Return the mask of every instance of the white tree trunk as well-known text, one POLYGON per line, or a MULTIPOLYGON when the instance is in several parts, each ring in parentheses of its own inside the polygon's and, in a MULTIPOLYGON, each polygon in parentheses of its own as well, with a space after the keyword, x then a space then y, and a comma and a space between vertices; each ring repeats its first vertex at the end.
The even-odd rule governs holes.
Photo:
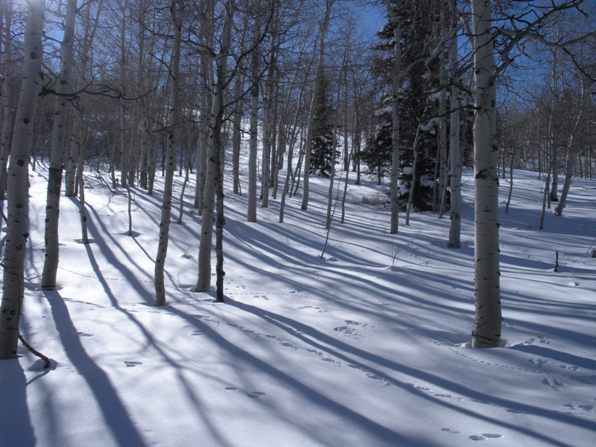
POLYGON ((180 83, 179 68, 180 64, 181 30, 182 26, 178 8, 178 0, 171 0, 170 11, 175 32, 170 69, 173 78, 172 91, 172 109, 166 149, 164 190, 163 194, 161 220, 160 219, 158 248, 155 262, 154 281, 156 300, 156 305, 160 306, 166 304, 164 276, 165 261, 167 256, 172 200, 173 179, 176 162, 177 127, 180 119, 179 93, 180 83))
MULTIPOLYGON (((65 96, 58 96, 55 109, 50 158, 50 162, 47 192, 45 230, 45 255, 41 286, 45 290, 54 290, 56 286, 56 279, 59 260, 59 235, 58 231, 59 217, 60 195, 63 167, 63 157, 65 150, 65 130, 68 101, 65 96)), ((77 0, 68 0, 63 40, 61 45, 62 57, 61 68, 56 89, 59 95, 66 95, 71 89, 71 77, 73 62, 73 49, 74 29, 77 5, 77 0)))
POLYGON ((390 177, 390 195, 391 199, 390 234, 398 234, 399 200, 399 180, 400 158, 400 126, 398 97, 401 84, 401 48, 400 44, 401 40, 401 30, 399 21, 391 4, 391 2, 387 2, 387 7, 392 23, 393 21, 394 49, 392 71, 392 94, 393 98, 392 105, 392 163, 390 177))
POLYGON ((555 209, 555 213, 557 216, 561 216, 566 205, 566 201, 570 188, 575 166, 575 159, 576 155, 573 150, 575 136, 577 132, 582 119, 583 111, 583 97, 585 93, 584 89, 582 89, 582 102, 573 128, 568 139, 566 155, 567 159, 566 164, 566 169, 563 187, 558 205, 555 209))
MULTIPOLYGON (((457 35, 455 32, 452 40, 449 52, 451 75, 450 114, 449 148, 450 166, 450 222, 448 248, 461 248, 461 192, 462 158, 460 144, 460 104, 459 77, 457 73, 457 62, 458 58, 457 51, 457 35)), ((454 30, 457 26, 458 17, 457 15, 456 0, 451 3, 452 11, 452 21, 454 30)))
POLYGON ((308 114, 308 120, 306 136, 304 159, 303 197, 301 205, 302 210, 308 210, 309 194, 310 164, 313 131, 314 111, 317 94, 317 90, 320 83, 319 80, 322 75, 325 50, 325 38, 329 25, 332 6, 335 0, 326 0, 325 7, 325 14, 319 30, 319 55, 316 78, 314 82, 315 88, 313 91, 308 114))
POLYGON ((252 84, 250 95, 250 111, 249 148, 248 171, 248 191, 247 222, 257 222, 257 165, 258 143, 258 123, 259 83, 258 79, 259 75, 259 53, 256 47, 251 56, 251 68, 252 84))
POLYGON ((233 20, 234 6, 234 0, 229 0, 226 4, 226 15, 220 52, 217 62, 217 87, 214 108, 213 138, 216 171, 214 180, 216 192, 216 244, 216 295, 215 302, 224 302, 224 275, 223 231, 225 223, 224 210, 224 191, 223 187, 224 177, 224 167, 225 139, 222 138, 222 130, 224 119, 224 104, 225 88, 224 83, 227 77, 227 59, 231 42, 231 36, 233 20))
MULTIPOLYGON (((211 261, 213 226, 213 214, 215 202, 216 187, 220 191, 221 205, 223 211, 223 188, 217 182, 223 182, 220 163, 221 157, 222 140, 221 136, 223 123, 224 85, 227 69, 227 59, 231 36, 231 29, 233 2, 229 1, 226 7, 226 18, 220 50, 215 58, 216 70, 216 77, 210 71, 211 81, 211 90, 213 97, 210 125, 211 129, 208 151, 208 162, 205 182, 201 226, 201 234, 198 258, 198 277, 195 292, 208 292, 211 284, 211 261)), ((219 221, 217 230, 223 231, 223 221, 219 221)), ((218 269, 220 268, 218 255, 218 269)), ((223 269, 223 258, 221 268, 223 269)))
POLYGON ((496 71, 493 52, 493 37, 491 31, 491 2, 487 0, 471 0, 472 7, 474 43, 475 113, 473 135, 474 140, 475 180, 475 323, 472 342, 472 347, 494 347, 499 345, 501 334, 501 309, 499 275, 498 186, 498 149, 496 143, 496 126, 495 91, 496 71))
POLYGON ((12 150, 9 168, 7 193, 8 199, 8 220, 3 275, 3 292, 0 310, 0 360, 16 357, 19 332, 19 325, 24 295, 24 266, 27 242, 29 235, 29 191, 28 162, 34 129, 34 119, 41 83, 40 73, 43 53, 42 38, 44 15, 44 0, 32 0, 28 3, 30 8, 25 31, 25 43, 23 75, 12 142, 11 146, 12 150))
MULTIPOLYGON (((2 40, 2 57, 1 61, 2 71, 2 84, 0 93, 3 101, 2 105, 3 109, 2 118, 3 119, 0 140, 0 201, 5 201, 6 183, 6 169, 10 146, 15 110, 13 96, 10 91, 9 81, 11 74, 9 61, 11 56, 10 50, 12 45, 12 12, 13 2, 9 0, 5 2, 6 6, 4 13, 6 21, 6 27, 0 37, 2 40)), ((2 20, 2 15, 0 12, 0 20, 2 20)))

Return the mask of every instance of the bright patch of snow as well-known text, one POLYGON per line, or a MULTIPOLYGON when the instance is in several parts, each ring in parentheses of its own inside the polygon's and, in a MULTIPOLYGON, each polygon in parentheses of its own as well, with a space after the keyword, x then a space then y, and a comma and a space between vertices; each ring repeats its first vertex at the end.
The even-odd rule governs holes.
MULTIPOLYGON (((278 200, 271 200, 269 209, 259 209, 259 224, 245 224, 246 197, 226 192, 226 303, 214 304, 210 295, 191 292, 196 280, 199 217, 189 211, 194 192, 189 186, 185 198, 187 212, 181 225, 172 224, 166 269, 168 305, 160 308, 153 306, 153 263, 157 246, 161 183, 152 197, 137 189, 133 211, 135 237, 122 235, 127 228, 126 193, 111 194, 90 174, 87 195, 91 246, 76 243, 80 233, 76 200, 63 199, 60 219, 61 251, 58 292, 39 291, 39 277, 43 262, 43 224, 47 170, 31 173, 31 239, 28 249, 23 336, 56 362, 52 370, 40 370, 38 359, 23 351, 19 359, 0 362, 0 445, 20 447, 141 446, 370 446, 476 446, 480 440, 503 446, 593 446, 596 432, 596 287, 595 260, 587 253, 594 240, 596 182, 576 180, 563 218, 548 213, 544 231, 538 231, 543 183, 534 173, 517 171, 510 213, 501 217, 501 261, 504 347, 482 350, 468 348, 474 313, 472 197, 472 171, 465 171, 462 250, 446 249, 449 221, 428 213, 417 214, 412 226, 400 225, 400 235, 389 235, 389 212, 357 199, 385 192, 373 183, 349 186, 345 225, 334 222, 324 260, 319 259, 324 242, 327 180, 311 178, 312 202, 307 213, 300 210, 300 198, 288 199, 286 223, 277 224, 278 200), (559 252, 560 272, 553 272, 555 251, 559 252)), ((176 176, 175 187, 178 191, 183 180, 176 176)))

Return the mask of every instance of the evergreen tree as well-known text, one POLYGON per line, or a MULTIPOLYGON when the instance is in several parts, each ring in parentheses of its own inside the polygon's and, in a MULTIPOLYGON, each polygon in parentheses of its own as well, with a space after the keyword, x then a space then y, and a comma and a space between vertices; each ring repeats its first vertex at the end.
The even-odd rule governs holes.
POLYGON ((324 177, 329 177, 332 169, 332 162, 333 150, 336 150, 334 138, 334 132, 332 123, 333 113, 329 91, 329 81, 324 72, 322 72, 315 90, 315 107, 313 121, 313 130, 311 146, 311 155, 310 174, 318 174, 324 177))
MULTIPOLYGON (((375 113, 377 121, 375 132, 367 142, 364 150, 358 154, 359 159, 365 163, 370 174, 377 176, 378 183, 380 184, 384 176, 390 173, 392 162, 392 119, 390 107, 384 107, 375 113)), ((390 96, 386 98, 390 101, 390 96)))
MULTIPOLYGON (((400 24, 402 66, 408 69, 402 73, 403 81, 398 97, 400 128, 400 181, 399 202, 405 205, 408 199, 410 188, 414 187, 413 204, 416 209, 425 211, 433 209, 433 196, 437 183, 436 167, 438 146, 436 124, 433 116, 438 116, 438 101, 435 94, 439 89, 438 59, 430 57, 433 47, 429 42, 439 35, 440 9, 439 2, 404 0, 391 5, 395 10, 395 15, 400 24), (412 185, 414 158, 414 150, 418 151, 415 171, 415 184, 412 185), (420 133, 417 146, 413 147, 417 129, 421 123, 420 133)), ((370 169, 378 174, 380 166, 391 167, 391 127, 387 127, 391 120, 391 111, 376 114, 379 124, 373 140, 369 141, 363 157, 370 169)), ((391 50, 394 42, 393 23, 388 23, 379 33, 380 43, 376 46, 379 54, 374 64, 373 72, 389 93, 391 82, 390 76, 391 50)))

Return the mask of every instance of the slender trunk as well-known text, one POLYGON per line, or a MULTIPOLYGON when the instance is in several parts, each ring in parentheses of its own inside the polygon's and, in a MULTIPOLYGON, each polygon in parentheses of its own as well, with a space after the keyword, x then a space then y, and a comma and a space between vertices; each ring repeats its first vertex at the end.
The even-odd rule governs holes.
MULTIPOLYGON (((7 174, 6 170, 12 134, 15 111, 14 102, 9 83, 12 78, 9 61, 11 56, 12 34, 12 15, 13 1, 5 1, 6 9, 3 14, 6 20, 6 26, 1 35, 3 51, 1 63, 2 69, 2 79, 1 94, 3 101, 2 126, 0 138, 0 201, 5 201, 7 174)), ((0 13, 0 21, 2 21, 2 13, 0 13)))
POLYGON ((399 21, 389 1, 387 5, 393 25, 394 44, 393 53, 392 76, 392 156, 392 160, 390 178, 390 196, 391 200, 390 211, 390 234, 398 234, 399 200, 399 189, 398 185, 399 181, 400 157, 400 130, 399 107, 398 97, 401 84, 402 69, 401 64, 401 29, 399 21))
POLYGON ((233 194, 241 194, 240 187, 240 174, 239 176, 241 139, 242 101, 240 97, 242 93, 242 75, 237 74, 234 91, 234 96, 237 100, 234 109, 232 128, 232 158, 233 194))
POLYGON ((313 92, 309 109, 304 156, 303 198, 301 206, 301 210, 307 210, 309 201, 309 190, 310 168, 311 151, 314 122, 314 113, 318 87, 320 83, 319 81, 323 71, 323 64, 325 52, 325 38, 329 24, 331 11, 333 4, 335 0, 326 0, 325 7, 325 14, 320 27, 319 36, 319 56, 317 68, 317 74, 314 82, 315 88, 313 92))
POLYGON ((439 112, 440 116, 438 141, 439 149, 439 180, 438 184, 439 194, 438 218, 442 218, 446 207, 446 202, 448 178, 448 163, 447 140, 447 128, 446 115, 447 109, 446 86, 447 82, 445 56, 445 51, 442 50, 440 60, 440 78, 441 88, 439 104, 439 112))
POLYGON ((549 172, 545 178, 545 184, 544 188, 542 205, 540 221, 539 225, 539 229, 542 230, 544 229, 544 224, 547 205, 549 195, 550 183, 550 170, 549 172))
POLYGON ((172 88, 172 100, 171 119, 169 126, 165 160, 165 178, 159 230, 159 237, 158 248, 155 260, 154 281, 156 305, 160 306, 166 303, 164 276, 164 271, 169 239, 169 230, 172 202, 173 179, 176 160, 177 127, 179 122, 180 101, 179 96, 180 82, 179 69, 180 63, 182 18, 179 16, 182 0, 171 0, 170 7, 170 12, 175 31, 171 62, 171 75, 173 79, 172 88))
POLYGON ((8 214, 5 253, 3 265, 3 290, 0 311, 0 359, 16 358, 19 333, 19 326, 24 295, 24 272, 26 248, 29 232, 29 191, 28 162, 34 129, 34 120, 41 84, 40 73, 43 53, 42 38, 44 15, 44 0, 30 0, 25 32, 23 76, 16 115, 15 127, 11 147, 11 158, 8 170, 8 183, 7 188, 8 204, 7 208, 8 214))
POLYGON ((501 336, 501 313, 499 273, 498 192, 498 148, 496 142, 496 70, 494 61, 492 27, 490 8, 491 2, 484 0, 471 0, 474 29, 474 67, 475 89, 474 94, 475 106, 474 129, 475 221, 475 321, 472 343, 472 347, 493 347, 499 345, 501 336))
MULTIPOLYGON (((62 180, 63 158, 65 143, 65 130, 68 102, 65 96, 59 96, 55 111, 55 117, 53 127, 49 174, 47 192, 45 228, 44 232, 45 240, 45 255, 41 285, 43 290, 54 290, 56 286, 56 281, 59 258, 59 233, 58 229, 59 219, 60 193, 62 180)), ((69 0, 67 8, 67 17, 65 23, 64 35, 61 47, 62 51, 62 61, 59 81, 57 86, 58 94, 66 94, 70 88, 73 59, 73 44, 76 13, 76 0, 69 0)))
POLYGON ((510 181, 508 195, 505 208, 505 213, 508 214, 511 200, 512 196, 513 186, 513 179, 514 161, 515 157, 514 159, 515 150, 513 149, 511 153, 511 158, 509 166, 510 181))
POLYGON ((79 214, 81 226, 81 243, 85 244, 89 244, 87 220, 87 215, 85 206, 84 173, 84 165, 85 153, 84 146, 81 146, 79 153, 79 161, 77 171, 77 179, 79 199, 79 214))
POLYGON ((179 203, 180 202, 179 214, 177 222, 179 224, 181 224, 183 219, 184 209, 184 196, 188 182, 189 178, 190 171, 189 167, 190 161, 187 161, 186 165, 185 174, 181 190, 179 203))
POLYGON ((272 131, 274 124, 274 118, 275 100, 274 96, 275 88, 276 56, 276 47, 275 30, 271 45, 267 77, 265 81, 263 100, 263 140, 262 159, 261 206, 267 209, 269 202, 269 195, 271 170, 272 140, 272 131))
MULTIPOLYGON (((414 192, 414 185, 416 184, 417 178, 416 174, 418 157, 418 149, 417 149, 420 132, 421 123, 419 123, 417 127, 415 136, 414 141, 412 146, 413 160, 411 183, 409 190, 408 199, 406 210, 406 217, 405 224, 409 226, 410 220, 410 215, 413 202, 414 192)), ((427 113, 425 109, 423 116, 427 113)))
POLYGON ((550 163, 551 171, 550 175, 552 176, 549 203, 549 209, 551 202, 558 202, 558 145, 559 141, 558 134, 558 129, 555 129, 555 117, 558 100, 558 49, 554 48, 553 51, 553 59, 551 69, 551 107, 549 121, 550 145, 550 163))
MULTIPOLYGON (((251 66, 252 84, 250 95, 250 126, 249 133, 250 137, 249 144, 248 175, 248 197, 247 222, 257 222, 257 164, 258 142, 258 114, 259 92, 259 55, 258 49, 254 49, 251 58, 251 66)), ((255 35, 255 42, 257 38, 255 35)))
MULTIPOLYGON (((565 177, 561 196, 558 204, 554 211, 556 216, 561 216, 566 205, 566 201, 571 185, 572 178, 574 171, 575 158, 576 154, 573 153, 574 140, 579 128, 583 113, 583 104, 580 104, 580 109, 576 121, 572 130, 567 144, 566 167, 565 177)), ((584 93, 582 90, 582 100, 584 93)))
POLYGON ((198 278, 195 290, 199 292, 208 292, 211 284, 211 261, 214 201, 217 193, 216 228, 216 301, 223 301, 224 297, 223 288, 223 278, 225 274, 223 270, 223 229, 225 221, 223 213, 224 209, 223 180, 222 134, 224 107, 224 85, 227 74, 227 60, 231 39, 231 32, 233 17, 233 0, 229 0, 226 4, 226 16, 224 28, 222 32, 222 40, 219 54, 215 57, 216 69, 216 78, 212 77, 213 107, 211 117, 211 130, 205 191, 201 227, 201 236, 198 261, 198 278))

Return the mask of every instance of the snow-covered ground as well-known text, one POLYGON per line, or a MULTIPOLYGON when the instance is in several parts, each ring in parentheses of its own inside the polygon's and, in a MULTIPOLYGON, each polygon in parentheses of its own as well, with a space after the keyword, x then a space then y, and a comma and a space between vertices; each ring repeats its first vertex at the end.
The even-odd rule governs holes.
MULTIPOLYGON (((258 209, 258 224, 245 223, 246 198, 226 194, 226 303, 215 304, 211 295, 192 292, 197 273, 199 218, 190 212, 194 187, 187 188, 187 212, 181 225, 173 224, 167 262, 167 306, 153 306, 153 261, 156 254, 161 182, 154 197, 137 190, 133 206, 134 236, 127 236, 126 195, 111 193, 90 173, 87 194, 91 245, 81 245, 77 201, 62 198, 59 291, 50 293, 38 290, 43 257, 43 230, 46 169, 31 173, 32 227, 27 270, 23 336, 56 362, 51 370, 42 370, 39 360, 23 350, 18 361, 0 361, 0 447, 163 446, 265 447, 272 446, 478 446, 561 446, 596 446, 596 260, 589 255, 596 246, 596 182, 575 180, 564 218, 548 212, 544 231, 538 230, 542 184, 535 173, 517 171, 510 213, 501 217, 503 348, 476 350, 468 347, 473 320, 473 244, 471 171, 465 171, 463 249, 446 249, 449 220, 429 213, 415 214, 408 228, 400 221, 400 235, 388 234, 388 212, 378 205, 383 190, 372 183, 349 187, 345 224, 334 221, 326 254, 320 259, 326 233, 323 227, 327 181, 312 179, 313 200, 308 212, 299 211, 300 197, 289 199, 285 224, 277 224, 279 200, 272 200, 270 209, 258 209), (560 272, 554 273, 555 251, 559 252, 560 272)), ((502 182, 502 198, 506 197, 507 182, 502 182)))

